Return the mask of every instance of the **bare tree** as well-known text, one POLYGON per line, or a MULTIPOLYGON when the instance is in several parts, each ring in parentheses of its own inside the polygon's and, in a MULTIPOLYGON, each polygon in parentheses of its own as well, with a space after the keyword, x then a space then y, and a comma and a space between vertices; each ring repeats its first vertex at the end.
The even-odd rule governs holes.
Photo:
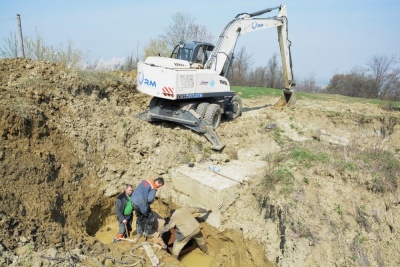
POLYGON ((188 12, 177 12, 171 16, 172 21, 164 30, 164 34, 161 34, 159 39, 160 39, 166 43, 172 52, 172 48, 177 44, 182 41, 186 41, 189 36, 191 26, 194 20, 188 12))
POLYGON ((164 31, 165 32, 158 37, 166 43, 171 51, 179 42, 191 41, 192 40, 198 41, 211 42, 213 38, 212 34, 209 32, 205 26, 194 23, 194 19, 189 13, 185 12, 177 12, 171 16, 172 21, 167 27, 164 31))
POLYGON ((149 56, 160 56, 169 57, 172 51, 172 50, 169 46, 166 40, 154 38, 151 38, 149 42, 145 47, 144 50, 145 58, 149 56))
MULTIPOLYGON (((24 36, 24 45, 25 57, 37 61, 48 61, 57 63, 62 64, 68 67, 80 67, 84 64, 84 60, 88 56, 76 49, 75 49, 72 42, 68 40, 68 43, 65 47, 62 43, 57 47, 52 46, 45 43, 43 36, 36 31, 36 35, 32 37, 28 36, 24 36)), ((4 57, 18 57, 18 42, 15 33, 13 37, 12 33, 10 38, 6 39, 6 45, 5 50, 0 49, 0 54, 4 57)))
POLYGON ((315 73, 312 73, 302 81, 301 82, 296 84, 296 87, 297 91, 312 93, 320 92, 321 90, 322 89, 318 86, 317 85, 315 79, 315 73))
POLYGON ((347 74, 338 74, 333 76, 326 90, 329 93, 335 93, 350 96, 368 98, 378 98, 386 100, 399 100, 400 90, 399 86, 400 82, 400 69, 395 65, 398 63, 395 56, 390 57, 382 56, 374 56, 366 63, 367 67, 355 67, 347 74))
POLYGON ((400 99, 400 84, 399 73, 399 69, 395 70, 397 71, 394 71, 387 76, 387 82, 382 86, 381 91, 380 98, 385 100, 394 101, 399 101, 400 99))
POLYGON ((189 34, 188 39, 195 41, 212 42, 214 38, 214 36, 207 30, 206 26, 197 24, 192 24, 189 30, 189 34))
POLYGON ((396 63, 397 63, 396 56, 392 55, 391 57, 384 56, 380 56, 376 55, 371 58, 367 63, 368 69, 374 81, 373 84, 373 91, 375 92, 375 96, 380 98, 385 99, 394 93, 390 91, 395 90, 395 85, 400 78, 400 69, 395 67, 396 63))
POLYGON ((132 52, 126 59, 125 57, 125 61, 121 68, 121 70, 126 71, 131 71, 137 69, 137 64, 139 60, 139 43, 137 43, 136 50, 136 52, 134 53, 132 52))
POLYGON ((194 23, 194 19, 189 13, 185 12, 177 12, 171 16, 172 22, 164 29, 164 33, 155 38, 151 38, 149 42, 145 47, 144 51, 145 57, 152 55, 158 55, 162 56, 169 57, 175 46, 181 42, 190 41, 197 41, 212 42, 213 36, 207 29, 205 26, 194 23))
POLYGON ((269 59, 267 67, 267 82, 266 87, 273 88, 282 88, 284 87, 282 69, 279 64, 278 60, 278 56, 275 52, 270 59, 269 59))
POLYGON ((16 33, 12 34, 14 33, 10 32, 10 36, 8 38, 4 38, 5 44, 6 45, 2 48, 0 48, 0 56, 4 58, 14 58, 18 57, 18 42, 17 38, 16 33))
MULTIPOLYGON (((250 58, 247 54, 243 54, 243 51, 240 51, 237 57, 234 62, 235 69, 234 70, 234 74, 243 81, 246 85, 251 86, 263 87, 276 88, 283 88, 284 85, 282 69, 279 63, 278 56, 275 52, 269 60, 267 65, 263 67, 257 67, 253 70, 249 71, 250 58), (245 60, 247 57, 248 59, 247 65, 239 64, 240 62, 245 60), (242 72, 248 78, 241 78, 242 72)), ((235 83, 234 85, 240 85, 235 83)))
POLYGON ((230 79, 232 84, 237 86, 246 85, 247 83, 247 73, 248 73, 251 56, 248 55, 244 46, 238 52, 234 58, 232 66, 233 72, 233 77, 230 79))
POLYGON ((259 67, 261 66, 257 67, 249 73, 248 78, 248 86, 259 87, 266 87, 267 81, 267 71, 266 67, 259 67))

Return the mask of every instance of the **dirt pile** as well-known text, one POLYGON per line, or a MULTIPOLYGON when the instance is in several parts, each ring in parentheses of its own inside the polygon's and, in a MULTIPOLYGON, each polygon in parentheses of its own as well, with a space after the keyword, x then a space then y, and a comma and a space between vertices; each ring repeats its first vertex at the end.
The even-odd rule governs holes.
MULTIPOLYGON (((398 161, 400 148, 400 113, 386 111, 374 105, 351 103, 335 100, 299 100, 295 109, 274 110, 270 107, 276 99, 266 98, 244 101, 244 115, 235 121, 223 121, 217 132, 227 147, 221 152, 214 152, 205 138, 172 123, 146 123, 135 119, 135 114, 145 109, 150 99, 136 91, 134 75, 130 73, 91 73, 65 69, 54 64, 18 59, 2 59, 0 63, 0 162, 1 179, 0 200, 0 265, 52 266, 57 258, 65 265, 98 266, 92 258, 106 254, 118 258, 129 253, 130 247, 102 243, 94 238, 96 232, 113 214, 115 196, 121 191, 125 183, 138 184, 142 178, 161 176, 171 180, 170 168, 193 161, 227 166, 236 159, 245 162, 255 160, 265 161, 266 171, 254 176, 254 181, 243 189, 235 204, 226 209, 225 231, 221 233, 209 228, 207 237, 216 266, 263 266, 268 262, 281 266, 394 266, 399 265, 400 243, 398 230, 400 226, 398 176, 393 178, 392 190, 374 190, 373 176, 362 170, 352 170, 318 164, 314 165, 283 161, 290 154, 284 144, 311 144, 328 150, 334 147, 339 154, 350 157, 349 149, 355 147, 361 151, 373 148, 392 153, 398 161), (285 191, 287 185, 276 182, 276 188, 269 183, 268 189, 261 187, 273 165, 278 161, 292 171, 291 189, 285 191)), ((163 216, 167 216, 169 208, 168 193, 160 191, 160 200, 154 208, 163 216)), ((166 252, 158 251, 159 255, 171 266, 180 264, 168 259, 166 252)), ((103 264, 112 264, 103 257, 103 264)))

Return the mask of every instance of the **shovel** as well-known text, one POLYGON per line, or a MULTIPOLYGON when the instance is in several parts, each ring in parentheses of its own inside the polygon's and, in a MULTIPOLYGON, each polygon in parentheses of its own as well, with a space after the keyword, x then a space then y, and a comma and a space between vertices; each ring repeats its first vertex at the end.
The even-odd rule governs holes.
POLYGON ((126 237, 128 238, 129 236, 128 227, 127 229, 127 224, 125 224, 126 237))

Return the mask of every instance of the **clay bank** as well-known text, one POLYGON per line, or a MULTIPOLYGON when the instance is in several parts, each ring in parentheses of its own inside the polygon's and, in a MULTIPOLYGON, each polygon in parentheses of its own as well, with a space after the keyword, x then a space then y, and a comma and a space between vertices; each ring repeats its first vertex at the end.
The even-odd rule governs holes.
MULTIPOLYGON (((149 123, 135 119, 136 114, 146 109, 150 99, 136 91, 135 73, 96 73, 68 70, 54 64, 18 59, 2 59, 0 63, 0 160, 1 179, 0 200, 0 266, 121 266, 140 261, 141 266, 153 266, 143 244, 126 242, 112 243, 117 225, 114 208, 116 196, 122 192, 126 183, 136 185, 144 178, 165 177, 165 185, 158 193, 153 209, 161 219, 168 218, 171 210, 185 205, 211 208, 213 212, 200 225, 209 249, 208 255, 203 255, 194 245, 188 254, 198 254, 212 266, 399 266, 399 190, 400 112, 336 96, 318 96, 299 98, 294 109, 273 109, 276 99, 265 97, 257 99, 243 99, 243 115, 233 121, 223 119, 217 133, 226 146, 222 151, 214 151, 205 137, 170 122, 149 123), (217 167, 216 172, 209 171, 209 167, 217 167)), ((184 266, 184 257, 177 260, 155 244, 149 244, 161 266, 184 266)))

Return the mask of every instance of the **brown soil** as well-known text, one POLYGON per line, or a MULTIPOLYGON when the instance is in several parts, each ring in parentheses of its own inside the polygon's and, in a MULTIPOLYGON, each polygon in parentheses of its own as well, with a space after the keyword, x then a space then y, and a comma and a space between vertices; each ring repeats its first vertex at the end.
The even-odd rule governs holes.
MULTIPOLYGON (((286 152, 282 143, 311 143, 322 148, 339 147, 338 153, 348 154, 351 149, 367 150, 372 148, 391 152, 399 161, 400 141, 400 113, 387 111, 375 105, 346 102, 341 98, 306 100, 299 99, 295 109, 276 110, 271 107, 277 99, 267 98, 244 100, 244 115, 234 121, 223 121, 217 132, 227 147, 221 152, 210 151, 210 145, 205 138, 173 123, 147 123, 136 119, 134 115, 146 108, 150 99, 136 91, 134 73, 87 73, 65 69, 54 64, 18 59, 2 59, 0 63, 0 167, 1 174, 0 205, 0 266, 101 266, 96 260, 107 266, 118 265, 115 259, 126 260, 134 247, 128 243, 108 244, 96 240, 95 234, 113 215, 115 196, 122 191, 124 183, 138 184, 142 178, 161 176, 171 180, 170 169, 193 160, 200 162, 227 165, 234 161, 249 162, 258 160, 265 161, 266 171, 271 163, 267 158, 284 157, 286 152), (270 130, 272 122, 278 128, 270 130)), ((295 187, 289 194, 283 194, 281 185, 267 189, 260 187, 266 172, 255 174, 253 182, 244 187, 238 200, 226 210, 225 230, 219 231, 203 223, 211 255, 215 258, 213 266, 398 266, 400 251, 399 176, 395 177, 396 185, 392 190, 378 193, 365 185, 372 179, 367 171, 357 173, 344 171, 322 165, 310 166, 288 164, 294 173, 295 187)), ((162 194, 153 208, 162 216, 166 216, 173 205, 162 194)), ((166 252, 155 249, 165 266, 182 266, 179 262, 170 258, 166 252)), ((146 257, 142 250, 138 249, 134 252, 146 257)), ((152 266, 148 260, 143 266, 152 266)))

